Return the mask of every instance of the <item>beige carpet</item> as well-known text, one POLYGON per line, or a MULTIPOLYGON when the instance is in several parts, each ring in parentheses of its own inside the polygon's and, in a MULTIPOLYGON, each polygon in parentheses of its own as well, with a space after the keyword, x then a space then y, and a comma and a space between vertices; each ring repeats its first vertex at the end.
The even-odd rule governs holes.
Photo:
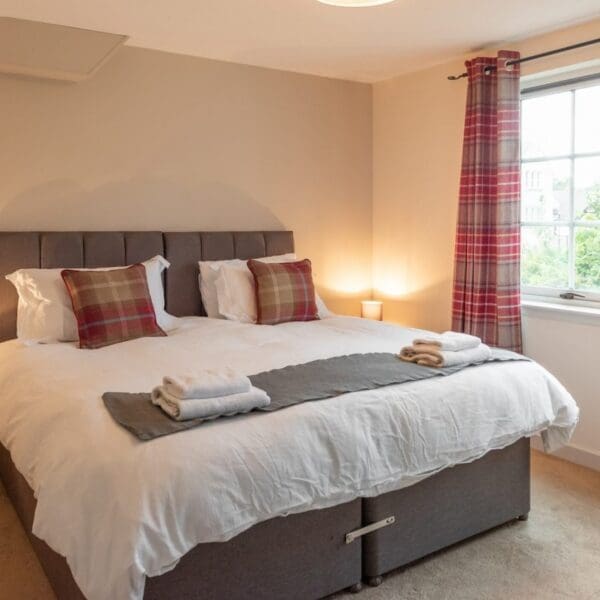
MULTIPOLYGON (((600 600, 600 473, 533 452, 533 504, 530 520, 499 528, 421 561, 402 572, 390 573, 379 588, 366 588, 358 595, 338 594, 335 599, 372 600, 411 600, 432 599, 471 600, 555 599, 600 600)), ((54 596, 4 491, 0 485, 0 600, 54 600, 54 596)))

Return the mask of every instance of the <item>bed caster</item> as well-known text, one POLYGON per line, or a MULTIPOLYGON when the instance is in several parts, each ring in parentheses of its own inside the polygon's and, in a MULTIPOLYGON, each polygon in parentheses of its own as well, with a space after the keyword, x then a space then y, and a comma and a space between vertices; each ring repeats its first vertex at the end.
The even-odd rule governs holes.
POLYGON ((383 580, 383 576, 374 576, 376 577, 371 577, 367 579, 367 582, 369 586, 373 587, 377 587, 382 584, 383 580))
POLYGON ((349 588, 350 593, 355 594, 359 593, 362 589, 363 587, 362 582, 357 582, 359 583, 356 583, 349 588))
POLYGON ((526 514, 519 515, 517 518, 518 521, 527 521, 529 518, 529 513, 524 513, 526 514))

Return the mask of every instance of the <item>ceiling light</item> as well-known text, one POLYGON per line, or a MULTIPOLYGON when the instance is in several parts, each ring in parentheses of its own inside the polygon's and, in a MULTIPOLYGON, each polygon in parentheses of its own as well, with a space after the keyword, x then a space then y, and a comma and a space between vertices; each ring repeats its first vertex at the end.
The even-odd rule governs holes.
POLYGON ((322 3, 334 6, 347 7, 368 7, 386 4, 395 1, 393 0, 317 0, 322 3))

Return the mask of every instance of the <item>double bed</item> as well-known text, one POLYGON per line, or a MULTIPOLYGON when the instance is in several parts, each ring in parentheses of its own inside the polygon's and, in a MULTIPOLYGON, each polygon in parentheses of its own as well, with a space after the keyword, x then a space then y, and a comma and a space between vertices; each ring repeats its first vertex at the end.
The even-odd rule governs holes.
POLYGON ((453 375, 347 394, 323 401, 309 402, 274 412, 224 418, 166 437, 142 443, 115 423, 101 402, 104 391, 147 392, 166 374, 182 368, 230 366, 246 375, 349 353, 396 352, 422 332, 357 318, 333 316, 312 322, 262 326, 202 317, 197 264, 199 260, 243 259, 294 252, 292 232, 180 233, 141 232, 0 233, 0 274, 24 267, 106 267, 130 264, 162 253, 171 263, 165 279, 166 309, 182 319, 180 327, 167 337, 139 339, 92 351, 80 350, 72 343, 25 346, 15 339, 16 296, 8 282, 0 281, 0 376, 0 474, 57 596, 62 599, 255 598, 319 598, 367 580, 377 584, 381 575, 446 546, 515 518, 525 518, 529 510, 529 436, 541 433, 548 450, 567 442, 579 416, 574 400, 555 378, 534 362, 497 363, 468 368, 453 375))

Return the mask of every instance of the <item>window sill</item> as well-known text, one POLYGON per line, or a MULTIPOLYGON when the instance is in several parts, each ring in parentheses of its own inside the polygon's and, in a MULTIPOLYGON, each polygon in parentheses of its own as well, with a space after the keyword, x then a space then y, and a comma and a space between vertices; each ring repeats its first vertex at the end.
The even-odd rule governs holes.
POLYGON ((521 305, 523 314, 538 317, 545 316, 557 320, 562 320, 579 323, 600 326, 600 308, 584 306, 572 306, 560 303, 557 303, 527 299, 528 300, 522 300, 521 305))

